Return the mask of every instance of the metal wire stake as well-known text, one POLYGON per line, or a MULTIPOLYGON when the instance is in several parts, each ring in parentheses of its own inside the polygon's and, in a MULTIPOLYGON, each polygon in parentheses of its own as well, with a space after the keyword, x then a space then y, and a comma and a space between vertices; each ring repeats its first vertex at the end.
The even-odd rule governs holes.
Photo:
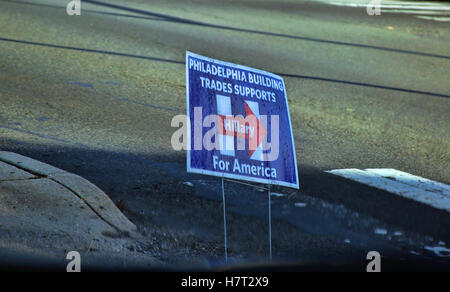
POLYGON ((223 207, 223 212, 224 230, 224 238, 225 256, 225 260, 227 264, 228 262, 227 243, 227 235, 226 218, 226 208, 225 203, 226 203, 225 199, 224 184, 224 179, 222 176, 222 189, 223 207))
POLYGON ((271 186, 272 185, 268 184, 268 204, 269 230, 269 257, 270 263, 272 260, 272 240, 271 216, 271 186))

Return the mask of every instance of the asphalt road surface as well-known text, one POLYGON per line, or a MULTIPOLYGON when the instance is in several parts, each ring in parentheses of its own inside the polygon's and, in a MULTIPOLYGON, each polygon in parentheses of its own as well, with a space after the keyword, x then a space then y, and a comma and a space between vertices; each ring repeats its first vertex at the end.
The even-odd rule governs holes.
MULTIPOLYGON (((70 1, 8 1, 0 0, 0 148, 30 156, 85 177, 105 191, 144 234, 153 238, 148 250, 170 263, 179 261, 196 262, 207 258, 212 267, 219 261, 223 253, 220 181, 214 178, 185 174, 185 152, 174 151, 170 144, 173 116, 186 113, 185 70, 184 62, 186 50, 210 57, 272 72, 284 76, 291 114, 300 178, 300 191, 279 188, 274 190, 292 196, 274 199, 273 216, 274 258, 321 264, 359 262, 364 266, 366 252, 377 248, 394 259, 423 259, 448 265, 448 258, 437 256, 423 247, 450 244, 450 216, 447 212, 329 174, 325 170, 348 168, 393 168, 443 183, 450 184, 450 32, 448 22, 419 18, 407 13, 383 13, 379 16, 368 16, 365 9, 294 0, 266 1, 135 0, 131 1, 82 1, 82 16, 67 16, 65 6, 70 1), (294 202, 308 202, 305 208, 295 207, 294 202), (375 228, 385 228, 389 233, 373 232, 375 228)), ((229 211, 230 256, 238 261, 257 262, 267 255, 267 205, 265 193, 254 188, 226 181, 229 211)))

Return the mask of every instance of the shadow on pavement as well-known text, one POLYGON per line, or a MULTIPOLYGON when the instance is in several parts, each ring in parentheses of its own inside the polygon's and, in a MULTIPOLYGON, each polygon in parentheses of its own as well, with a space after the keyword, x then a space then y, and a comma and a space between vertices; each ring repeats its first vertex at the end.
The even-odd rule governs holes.
MULTIPOLYGON (((185 230, 195 230, 195 236, 201 237, 206 247, 197 246, 192 248, 210 248, 210 253, 220 258, 223 251, 221 245, 221 206, 221 195, 219 191, 219 179, 185 173, 185 156, 181 153, 175 156, 155 156, 87 149, 82 147, 78 148, 30 144, 12 140, 2 140, 2 150, 15 152, 36 159, 86 178, 108 194, 115 203, 122 206, 122 211, 142 230, 146 230, 142 226, 155 224, 159 226, 167 226, 179 233, 185 230), (185 184, 188 180, 195 185, 195 191, 185 184), (206 242, 213 242, 213 246, 206 242)), ((300 171, 301 194, 321 199, 336 205, 342 205, 365 216, 370 216, 397 227, 426 236, 432 236, 450 242, 450 221, 448 212, 438 210, 411 200, 406 200, 395 195, 341 178, 307 166, 301 166, 300 171)), ((392 246, 388 241, 380 240, 372 234, 363 234, 349 231, 332 217, 306 208, 294 215, 286 215, 286 198, 274 198, 273 218, 287 223, 290 234, 279 235, 282 242, 274 243, 281 260, 301 257, 305 260, 305 252, 312 257, 305 262, 312 263, 308 267, 315 266, 313 259, 320 263, 324 263, 331 259, 338 262, 347 259, 351 262, 370 247, 392 246), (304 238, 298 238, 299 242, 305 242, 307 247, 294 242, 290 244, 293 234, 292 230, 299 230, 304 238), (345 238, 351 238, 352 249, 329 241, 343 242, 345 238)), ((245 244, 240 247, 252 249, 256 246, 259 253, 265 253, 266 196, 255 189, 227 182, 227 204, 229 212, 250 217, 255 228, 261 229, 254 234, 244 229, 245 244)), ((393 246, 385 252, 395 264, 396 259, 410 259, 403 251, 393 246)), ((293 191, 283 188, 274 188, 276 192, 289 193, 293 191)), ((275 225, 279 232, 285 228, 275 225)), ((243 217, 237 217, 238 222, 243 217)), ((195 240, 189 235, 190 240, 195 240)))

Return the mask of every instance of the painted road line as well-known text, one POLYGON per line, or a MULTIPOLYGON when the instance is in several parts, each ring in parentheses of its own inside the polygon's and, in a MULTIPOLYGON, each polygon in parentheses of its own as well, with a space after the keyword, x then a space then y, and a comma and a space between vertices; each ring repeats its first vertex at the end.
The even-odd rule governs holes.
POLYGON ((393 1, 381 0, 380 1, 372 0, 374 1, 366 0, 318 0, 319 2, 326 3, 337 6, 358 7, 366 7, 370 4, 375 5, 379 5, 383 9, 397 9, 420 10, 432 10, 440 12, 446 12, 450 11, 450 6, 446 3, 438 3, 404 2, 393 1))
POLYGON ((442 22, 446 22, 450 21, 450 17, 441 16, 443 17, 435 16, 416 16, 417 18, 426 20, 430 20, 442 22))
POLYGON ((443 195, 450 198, 450 186, 424 178, 394 169, 366 169, 367 172, 376 174, 389 179, 394 179, 399 182, 415 187, 429 191, 441 193, 443 195))
POLYGON ((327 171, 326 172, 333 174, 380 189, 387 191, 394 194, 426 204, 435 208, 450 212, 450 186, 424 178, 393 169, 367 169, 363 170, 357 169, 338 169, 327 171))
POLYGON ((411 14, 418 18, 437 21, 449 21, 450 17, 445 17, 450 15, 450 5, 446 3, 429 3, 414 1, 416 2, 403 2, 383 0, 382 1, 370 0, 316 0, 319 2, 325 3, 336 6, 343 6, 357 8, 367 8, 369 4, 380 8, 380 13, 398 13, 411 14), (428 17, 423 15, 431 15, 428 17))

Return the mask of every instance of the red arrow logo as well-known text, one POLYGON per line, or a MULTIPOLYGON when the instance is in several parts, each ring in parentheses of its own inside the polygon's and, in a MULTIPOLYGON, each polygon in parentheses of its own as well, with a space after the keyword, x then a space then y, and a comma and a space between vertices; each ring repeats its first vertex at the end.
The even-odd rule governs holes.
POLYGON ((218 124, 219 134, 223 135, 243 138, 248 140, 249 150, 249 157, 251 157, 256 150, 261 144, 267 135, 267 130, 263 125, 258 119, 246 102, 245 107, 246 117, 244 118, 237 116, 231 116, 219 115, 218 124))

